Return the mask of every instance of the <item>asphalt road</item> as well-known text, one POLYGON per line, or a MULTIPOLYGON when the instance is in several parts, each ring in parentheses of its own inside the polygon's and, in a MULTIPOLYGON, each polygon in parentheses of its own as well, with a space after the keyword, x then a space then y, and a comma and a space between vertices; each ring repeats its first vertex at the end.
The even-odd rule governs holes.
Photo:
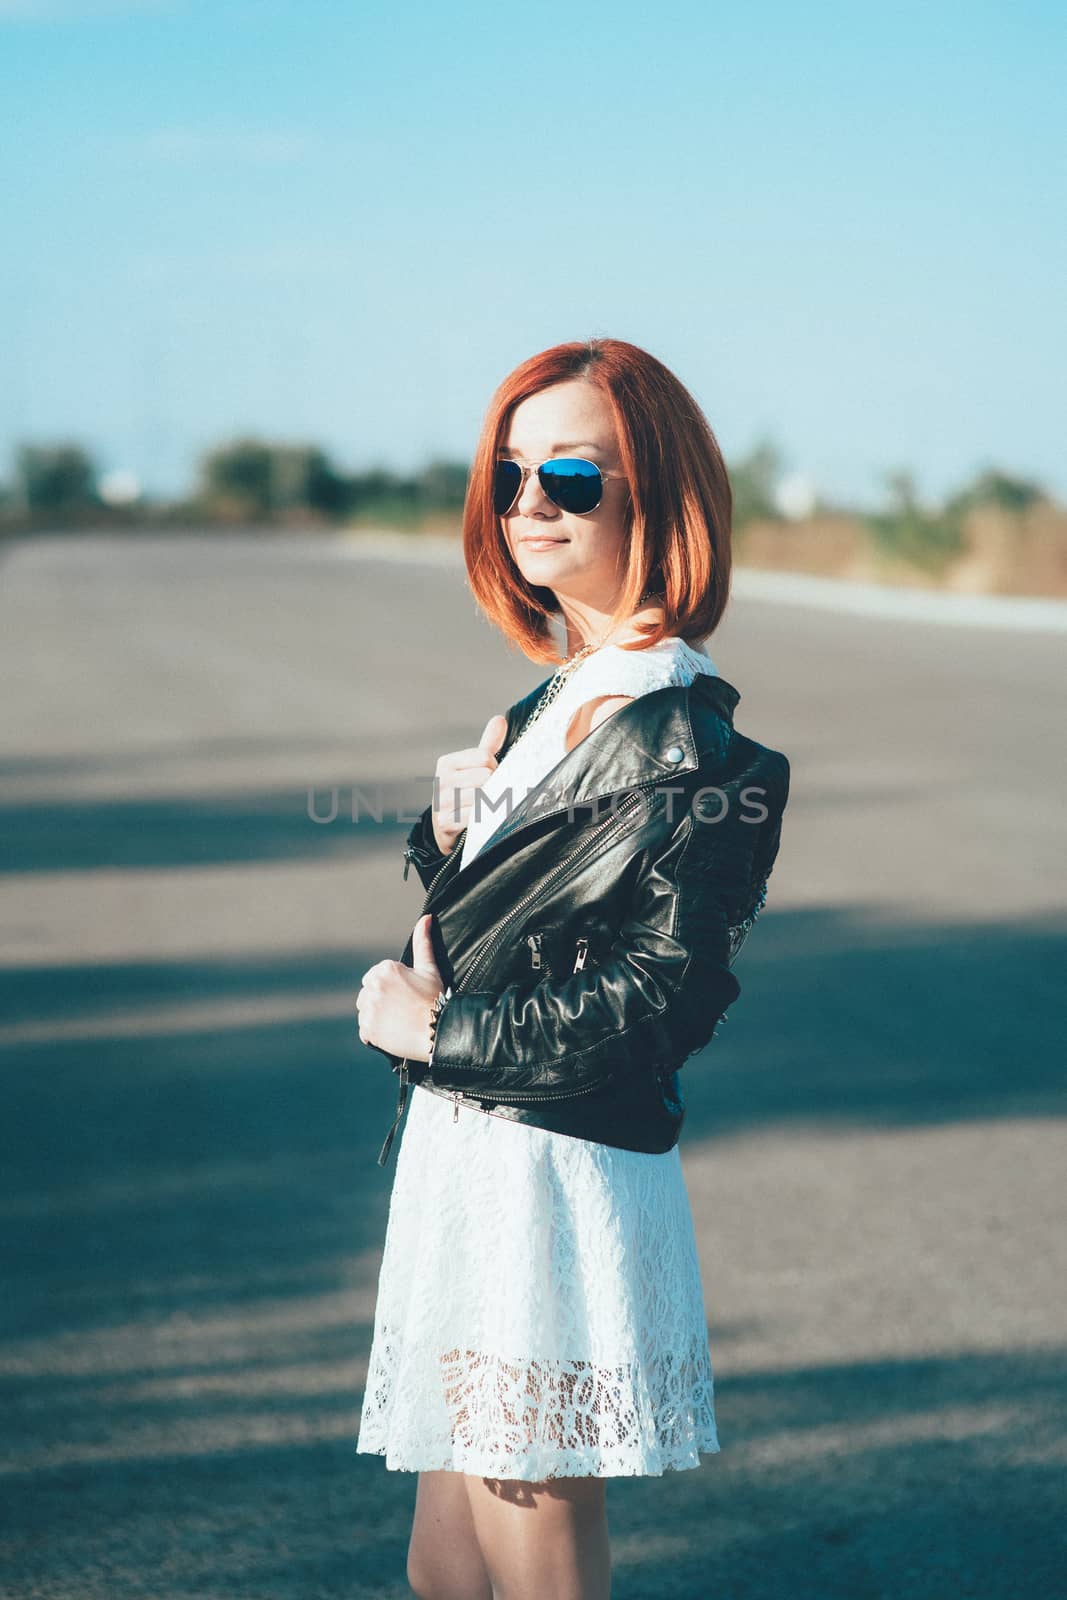
MULTIPOLYGON (((44 1600, 401 1597, 415 1480, 353 1450, 392 1171, 375 1163, 393 1108, 395 1080, 355 1034, 353 1000, 359 973, 402 947, 422 903, 415 877, 402 881, 403 817, 424 805, 437 753, 476 740, 488 718, 545 675, 487 629, 454 562, 394 560, 325 537, 42 538, 0 555, 0 852, 0 1184, 0 1595, 44 1600), (383 820, 350 821, 356 787, 382 804, 383 820)), ((609 1484, 616 1600, 1010 1600, 1063 1593, 1067 1362, 1063 980, 1067 919, 1061 791, 1063 636, 833 614, 736 596, 709 651, 741 695, 736 726, 791 756, 794 786, 767 906, 737 965, 744 992, 712 1051, 689 1062, 682 1152, 700 1243, 722 1450, 695 1471, 609 1484)))

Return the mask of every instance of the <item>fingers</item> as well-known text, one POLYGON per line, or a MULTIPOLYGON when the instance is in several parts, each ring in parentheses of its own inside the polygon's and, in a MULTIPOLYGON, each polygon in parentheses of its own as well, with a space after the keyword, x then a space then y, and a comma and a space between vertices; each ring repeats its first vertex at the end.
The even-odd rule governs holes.
POLYGON ((437 761, 436 776, 443 777, 479 770, 486 775, 498 765, 496 754, 506 737, 508 725, 507 717, 503 714, 494 714, 488 719, 477 746, 465 748, 442 755, 437 761))
POLYGON ((414 928, 412 938, 413 969, 439 983, 440 975, 437 966, 430 929, 433 913, 427 913, 419 919, 414 928))
POLYGON ((475 796, 499 765, 494 752, 500 748, 507 734, 507 716, 495 713, 487 721, 479 745, 447 753, 438 758, 435 770, 435 789, 436 803, 432 813, 439 838, 452 839, 467 825, 475 804, 475 796))
POLYGON ((490 774, 490 769, 484 766, 476 766, 439 777, 436 786, 436 803, 433 808, 433 814, 442 831, 453 834, 466 825, 475 803, 475 796, 484 785, 490 774))
POLYGON ((473 809, 476 796, 484 786, 481 782, 439 790, 438 805, 434 809, 434 813, 444 827, 462 825, 466 820, 473 809))
POLYGON ((482 781, 453 788, 441 787, 438 792, 438 803, 433 808, 432 814, 439 833, 453 839, 461 829, 467 827, 474 814, 477 799, 483 788, 482 781))
POLYGON ((379 961, 365 973, 356 995, 357 1029, 360 1041, 399 1056, 411 1048, 402 1041, 419 1041, 426 1018, 427 1007, 443 986, 433 953, 429 926, 432 913, 419 918, 413 934, 414 965, 394 960, 379 961))
POLYGON ((455 778, 457 774, 478 771, 486 774, 495 769, 496 764, 495 758, 483 747, 469 747, 462 750, 447 753, 438 758, 435 771, 437 778, 455 778))
POLYGON ((479 747, 492 755, 497 751, 502 743, 507 732, 507 717, 502 714, 493 714, 488 721, 479 742, 479 747))
MULTIPOLYGON (((459 769, 448 776, 447 788, 473 789, 482 787, 494 769, 480 765, 459 769)), ((446 789, 446 785, 443 780, 439 786, 443 793, 446 789)))
POLYGON ((356 994, 357 1029, 361 1043, 371 1042, 365 1028, 369 1016, 376 1002, 381 996, 384 975, 383 968, 398 963, 382 962, 376 964, 364 974, 356 994))

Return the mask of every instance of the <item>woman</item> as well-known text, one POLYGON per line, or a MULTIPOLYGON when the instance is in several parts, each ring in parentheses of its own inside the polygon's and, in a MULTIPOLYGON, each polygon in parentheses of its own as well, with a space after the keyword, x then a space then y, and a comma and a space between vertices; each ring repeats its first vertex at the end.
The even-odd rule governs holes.
POLYGON ((405 853, 428 893, 402 961, 382 961, 365 973, 357 1001, 360 1038, 388 1056, 401 1081, 396 1130, 411 1081, 417 1088, 398 1149, 357 1450, 385 1454, 387 1468, 419 1472, 407 1578, 423 1600, 606 1597, 610 1587, 606 1477, 690 1468, 719 1448, 700 1270, 677 1141, 684 1110, 677 1069, 706 1044, 740 988, 730 966, 764 900, 788 789, 787 759, 736 732, 730 716, 739 697, 699 644, 718 624, 729 594, 731 496, 725 465, 706 418, 680 382, 650 354, 618 340, 558 345, 518 367, 493 397, 476 454, 465 508, 464 547, 471 588, 482 609, 525 654, 559 669, 515 706, 491 715, 479 743, 438 759, 434 798, 412 830, 405 853), (557 617, 566 631, 562 663, 550 630, 557 617), (710 792, 719 814, 700 813, 710 792))

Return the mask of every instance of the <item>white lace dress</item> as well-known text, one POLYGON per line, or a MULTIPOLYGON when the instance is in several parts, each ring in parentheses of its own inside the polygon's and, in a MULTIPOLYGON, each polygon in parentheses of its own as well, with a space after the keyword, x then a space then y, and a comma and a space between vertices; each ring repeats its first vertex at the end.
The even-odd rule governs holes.
MULTIPOLYGON (((502 1119, 454 1101, 414 1085, 398 1148, 379 1280, 371 1352, 356 1449, 384 1455, 386 1468, 413 1471, 440 1469, 531 1481, 563 1476, 651 1475, 700 1466, 698 1453, 719 1451, 702 1285, 690 1205, 677 1145, 667 1153, 632 1152, 502 1119)), ((603 694, 635 695, 717 670, 709 657, 677 638, 636 654, 608 645, 579 663, 557 698, 491 774, 485 792, 509 788, 515 805, 565 755, 565 729, 578 705, 603 694)), ((461 871, 501 823, 506 813, 486 807, 467 828, 461 871)))

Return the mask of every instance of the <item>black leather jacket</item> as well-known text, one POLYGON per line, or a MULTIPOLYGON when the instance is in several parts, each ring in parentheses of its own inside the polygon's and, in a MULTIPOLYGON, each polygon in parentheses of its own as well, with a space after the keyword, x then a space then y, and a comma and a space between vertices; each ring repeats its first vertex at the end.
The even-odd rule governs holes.
MULTIPOLYGON (((383 1166, 404 1110, 409 1081, 461 1104, 550 1130, 635 1151, 664 1152, 676 1145, 685 1111, 678 1068, 706 1045, 741 989, 731 965, 765 900, 767 880, 778 851, 791 771, 786 756, 735 731, 732 718, 740 692, 720 676, 700 672, 690 685, 647 691, 620 708, 567 753, 536 790, 511 795, 496 831, 464 869, 459 865, 465 833, 446 855, 435 844, 429 804, 407 836, 404 877, 413 863, 426 890, 423 912, 431 911, 435 957, 450 996, 438 1020, 431 1066, 387 1056, 400 1079, 397 1113, 378 1159, 383 1166)), ((509 709, 501 761, 543 692, 547 679, 509 709)), ((399 959, 412 966, 412 938, 399 959)))

